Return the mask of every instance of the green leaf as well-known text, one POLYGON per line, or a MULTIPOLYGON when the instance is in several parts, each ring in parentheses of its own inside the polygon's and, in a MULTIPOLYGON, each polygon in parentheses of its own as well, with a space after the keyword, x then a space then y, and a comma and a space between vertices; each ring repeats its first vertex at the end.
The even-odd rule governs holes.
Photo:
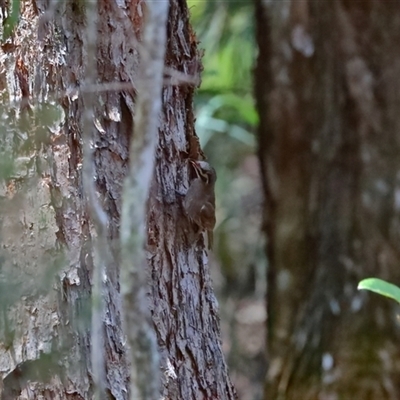
POLYGON ((20 0, 13 0, 12 2, 11 11, 10 15, 5 18, 3 25, 3 40, 4 40, 8 39, 11 35, 18 21, 20 13, 20 0))
POLYGON ((400 288, 393 284, 377 278, 368 278, 359 282, 358 286, 358 290, 368 290, 392 299, 400 303, 400 288))

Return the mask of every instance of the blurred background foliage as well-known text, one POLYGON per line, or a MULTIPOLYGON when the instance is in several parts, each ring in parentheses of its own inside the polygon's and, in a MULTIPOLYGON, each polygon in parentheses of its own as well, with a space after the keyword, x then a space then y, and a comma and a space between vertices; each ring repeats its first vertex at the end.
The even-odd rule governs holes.
POLYGON ((264 290, 265 259, 260 236, 261 212, 261 192, 259 186, 258 162, 256 156, 256 142, 255 131, 258 121, 253 95, 252 73, 256 54, 256 46, 254 38, 253 2, 188 0, 192 22, 199 41, 199 48, 204 50, 202 82, 195 99, 196 115, 196 131, 208 159, 216 168, 218 176, 216 187, 218 203, 215 253, 216 261, 221 269, 225 289, 232 293, 255 292, 262 296, 264 290))
POLYGON ((224 349, 226 353, 231 375, 241 400, 261 399, 265 370, 265 321, 266 317, 264 299, 266 287, 266 261, 264 249, 264 240, 261 234, 262 212, 262 194, 260 184, 255 133, 258 121, 253 94, 253 71, 257 49, 254 34, 255 25, 252 1, 188 0, 191 13, 191 21, 199 42, 199 48, 204 52, 202 82, 195 99, 196 119, 196 131, 208 160, 216 169, 218 177, 216 184, 217 208, 217 224, 214 235, 214 250, 210 261, 212 274, 220 305, 224 349))

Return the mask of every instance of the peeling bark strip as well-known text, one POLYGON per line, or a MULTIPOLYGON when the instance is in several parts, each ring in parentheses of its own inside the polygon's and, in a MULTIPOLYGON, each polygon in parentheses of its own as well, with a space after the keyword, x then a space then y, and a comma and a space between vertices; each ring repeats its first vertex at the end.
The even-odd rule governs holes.
MULTIPOLYGON (((26 0, 22 2, 22 14, 9 46, 0 47, 0 80, 4 102, 27 97, 37 119, 33 130, 31 114, 25 120, 26 132, 16 123, 4 130, 8 134, 0 137, 1 144, 17 157, 19 171, 5 182, 0 181, 1 211, 1 287, 17 281, 19 290, 13 290, 2 310, 5 317, 0 331, 1 399, 91 400, 101 372, 96 372, 96 355, 91 353, 90 317, 90 301, 96 297, 94 283, 100 276, 92 264, 104 263, 103 287, 105 312, 103 324, 105 367, 104 388, 109 399, 128 400, 130 370, 126 355, 126 337, 122 330, 119 268, 120 254, 118 249, 123 180, 128 173, 129 145, 134 130, 132 146, 138 146, 144 131, 139 131, 140 122, 132 119, 150 115, 137 112, 141 106, 136 102, 143 80, 138 77, 139 66, 138 45, 144 35, 143 15, 147 12, 144 0, 98 0, 97 41, 87 37, 87 31, 95 33, 85 19, 85 1, 71 0, 62 1, 26 0), (95 179, 95 196, 107 216, 96 222, 96 214, 87 201, 82 182, 90 183, 90 173, 95 179), (105 226, 107 238, 97 249, 110 253, 97 260, 93 242, 100 239, 105 226), (86 178, 82 172, 83 152, 92 153, 95 172, 89 171, 91 163, 84 164, 86 178), (55 120, 38 112, 52 104, 57 113, 55 120), (97 81, 88 84, 84 65, 97 74, 97 81), (38 142, 34 133, 38 125, 44 129, 45 138, 38 142), (96 59, 85 59, 96 50, 96 59), (3 276, 19 278, 2 282, 3 276), (59 268, 56 274, 46 265, 59 268), (83 142, 93 147, 84 149, 83 142)), ((154 170, 147 210, 147 227, 144 221, 146 196, 139 192, 142 215, 137 208, 122 221, 128 225, 126 237, 138 219, 142 221, 141 235, 147 234, 146 260, 124 259, 139 269, 142 286, 134 299, 143 299, 127 306, 139 308, 146 316, 145 288, 150 286, 149 303, 158 346, 161 353, 161 394, 165 399, 204 400, 234 400, 235 392, 229 379, 221 347, 217 304, 212 287, 202 239, 185 218, 177 192, 184 193, 188 185, 187 158, 197 141, 194 133, 193 94, 201 69, 195 36, 190 28, 186 3, 180 0, 171 0, 168 17, 166 62, 168 71, 176 71, 189 79, 172 79, 160 92, 149 95, 152 101, 162 98, 161 112, 158 118, 150 120, 154 131, 157 127, 155 165, 137 178, 148 185, 154 170), (146 279, 143 275, 146 264, 150 272, 146 279)), ((147 394, 157 391, 157 360, 152 360, 155 375, 147 375, 147 394)), ((134 148, 131 168, 144 160, 137 157, 134 148)), ((147 162, 154 162, 150 152, 139 155, 147 162)), ((11 107, 6 110, 8 116, 22 115, 11 107)), ((159 23, 153 33, 165 28, 165 23, 159 23)), ((145 364, 135 362, 133 366, 143 370, 145 364)), ((162 56, 158 55, 160 73, 162 69, 162 56)), ((154 1, 152 5, 159 8, 162 2, 154 1)))
POLYGON ((157 136, 160 118, 166 36, 166 27, 169 5, 168 1, 156 2, 148 1, 146 7, 142 46, 140 50, 140 63, 136 87, 138 93, 134 121, 134 132, 130 149, 130 168, 124 184, 122 200, 121 245, 122 254, 121 263, 121 292, 123 297, 125 329, 131 353, 131 388, 130 399, 135 400, 153 400, 159 397, 160 389, 159 357, 156 338, 151 319, 147 296, 148 288, 147 271, 147 263, 144 246, 147 240, 146 223, 147 202, 154 171, 157 136))
POLYGON ((88 89, 95 86, 97 81, 97 39, 98 17, 98 0, 90 0, 85 3, 86 25, 86 32, 84 44, 85 60, 85 79, 83 91, 83 101, 85 109, 83 116, 83 129, 82 133, 83 143, 83 158, 82 179, 86 197, 88 211, 97 235, 93 240, 93 260, 91 302, 92 313, 91 318, 91 363, 94 388, 94 400, 104 400, 105 362, 104 346, 105 292, 103 286, 103 279, 105 272, 111 267, 111 250, 108 239, 108 218, 101 205, 96 190, 95 178, 96 174, 94 162, 94 146, 93 142, 96 117, 95 107, 97 99, 96 91, 88 89))

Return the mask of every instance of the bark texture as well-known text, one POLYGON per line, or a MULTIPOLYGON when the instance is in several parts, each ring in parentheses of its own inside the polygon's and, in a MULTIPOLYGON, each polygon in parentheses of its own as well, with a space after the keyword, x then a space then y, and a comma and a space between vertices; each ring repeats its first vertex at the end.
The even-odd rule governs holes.
MULTIPOLYGON (((192 106, 194 87, 186 85, 170 86, 164 88, 159 145, 157 150, 155 178, 149 203, 148 238, 148 256, 151 267, 152 291, 152 310, 165 370, 164 393, 165 398, 194 399, 235 399, 235 392, 229 379, 221 347, 218 311, 218 305, 212 287, 203 238, 183 215, 182 199, 178 193, 184 193, 188 186, 188 157, 197 157, 201 151, 193 130, 194 117, 192 106)), ((187 7, 178 1, 170 10, 170 20, 168 28, 168 36, 177 39, 168 43, 166 58, 166 65, 191 77, 200 73, 201 61, 196 49, 196 39, 189 26, 187 7)))
POLYGON ((270 265, 268 280, 269 356, 269 371, 266 387, 267 399, 378 399, 396 399, 400 397, 399 374, 399 329, 394 307, 390 302, 356 290, 358 281, 366 277, 375 276, 398 284, 400 280, 399 221, 400 132, 399 95, 400 52, 397 45, 400 33, 400 21, 397 4, 372 0, 360 2, 338 0, 326 2, 303 1, 271 2, 259 0, 257 4, 257 38, 260 50, 256 73, 256 94, 261 121, 260 130, 260 156, 265 194, 265 227, 268 237, 268 254, 270 265))
MULTIPOLYGON (((80 91, 84 79, 82 65, 86 56, 82 50, 85 39, 85 10, 83 1, 46 2, 48 1, 23 1, 21 18, 11 39, 2 45, 0 82, 4 101, 24 100, 4 111, 29 128, 10 127, 1 147, 19 156, 18 171, 1 185, 3 208, 1 237, 3 248, 5 285, 9 285, 10 273, 17 275, 22 297, 4 305, 3 339, 0 348, 0 367, 2 379, 1 399, 90 399, 93 394, 90 360, 90 293, 93 258, 91 243, 94 233, 82 190, 82 133, 83 103, 80 91), (48 122, 40 111, 53 104, 55 116, 48 122), (57 279, 53 281, 54 271, 46 267, 58 263, 57 279)), ((168 84, 163 89, 155 174, 148 206, 148 227, 149 301, 162 357, 163 380, 163 396, 167 399, 234 399, 235 393, 229 379, 221 348, 217 303, 212 289, 202 235, 198 233, 183 215, 181 194, 188 188, 188 170, 186 159, 201 152, 193 130, 192 96, 194 85, 168 84)), ((106 315, 104 327, 106 366, 106 388, 109 399, 128 399, 129 371, 125 355, 125 341, 121 326, 119 286, 119 235, 122 183, 127 170, 129 146, 135 109, 135 85, 138 63, 137 38, 140 42, 145 2, 99 0, 98 61, 99 92, 94 121, 96 129, 93 140, 97 190, 100 201, 109 218, 109 240, 113 250, 113 262, 106 272, 106 315)), ((168 29, 167 65, 187 75, 198 76, 201 66, 194 35, 189 26, 187 5, 180 0, 171 0, 168 29)))

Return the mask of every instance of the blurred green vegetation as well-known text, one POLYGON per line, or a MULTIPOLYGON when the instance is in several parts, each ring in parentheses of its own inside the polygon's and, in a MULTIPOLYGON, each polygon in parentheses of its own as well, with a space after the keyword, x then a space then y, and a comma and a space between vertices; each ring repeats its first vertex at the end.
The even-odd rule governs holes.
MULTIPOLYGON (((12 1, 8 2, 11 7, 10 8, 7 12, 3 22, 3 27, 2 38, 3 40, 7 40, 11 35, 18 21, 20 14, 20 0, 10 0, 12 1)), ((6 7, 2 7, 3 10, 6 10, 6 7)))
POLYGON ((191 13, 191 21, 199 42, 199 48, 204 50, 202 82, 195 98, 196 118, 196 131, 208 159, 216 169, 218 177, 216 184, 217 212, 217 224, 214 235, 214 252, 211 257, 214 286, 218 291, 224 348, 232 378, 239 396, 243 400, 260 400, 263 396, 263 382, 265 374, 265 314, 264 299, 266 287, 266 262, 263 238, 261 234, 262 212, 262 194, 259 176, 258 160, 256 156, 257 142, 255 133, 258 121, 253 94, 253 71, 257 48, 254 36, 254 18, 253 1, 188 0, 191 13))
POLYGON ((217 225, 215 233, 215 249, 216 263, 220 266, 223 280, 222 287, 232 294, 256 290, 262 292, 263 287, 257 288, 256 281, 262 286, 260 277, 265 269, 265 259, 262 253, 262 241, 260 237, 261 209, 261 195, 258 176, 258 163, 255 156, 256 146, 255 130, 258 120, 253 95, 252 73, 256 54, 256 46, 254 36, 253 4, 249 1, 242 2, 228 1, 204 1, 188 0, 191 14, 191 21, 200 43, 200 49, 204 49, 202 83, 195 100, 196 114, 196 132, 211 164, 215 166, 218 176, 216 187, 217 197, 217 225))

